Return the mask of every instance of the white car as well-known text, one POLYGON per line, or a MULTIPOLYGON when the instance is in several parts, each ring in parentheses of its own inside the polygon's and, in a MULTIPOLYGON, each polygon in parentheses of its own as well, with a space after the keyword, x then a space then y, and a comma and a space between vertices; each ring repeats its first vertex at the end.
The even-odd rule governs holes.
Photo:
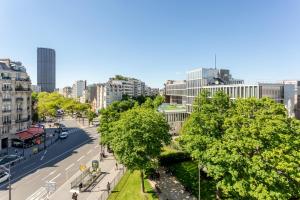
POLYGON ((9 178, 9 174, 7 172, 3 171, 1 171, 0 174, 0 183, 2 183, 8 180, 9 178))
POLYGON ((68 137, 68 132, 63 132, 61 133, 60 133, 59 137, 60 139, 64 139, 68 137))

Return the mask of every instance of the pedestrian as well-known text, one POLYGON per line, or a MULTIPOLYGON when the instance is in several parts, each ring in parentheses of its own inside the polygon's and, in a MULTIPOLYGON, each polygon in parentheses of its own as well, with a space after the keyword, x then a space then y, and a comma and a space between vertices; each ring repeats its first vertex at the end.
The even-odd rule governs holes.
POLYGON ((110 190, 110 183, 108 181, 107 186, 107 191, 109 194, 110 190))
POLYGON ((118 163, 116 161, 115 165, 115 169, 118 170, 118 163))
POLYGON ((72 195, 72 200, 77 200, 78 195, 75 191, 72 195))

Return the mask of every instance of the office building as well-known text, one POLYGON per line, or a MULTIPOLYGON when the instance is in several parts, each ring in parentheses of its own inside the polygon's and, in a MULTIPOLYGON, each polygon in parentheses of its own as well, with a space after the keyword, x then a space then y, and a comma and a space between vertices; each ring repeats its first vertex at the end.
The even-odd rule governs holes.
POLYGON ((21 62, 14 62, 8 59, 0 59, 0 69, 1 77, 0 75, 1 92, 0 90, 1 96, 0 101, 2 106, 0 110, 0 114, 2 119, 0 123, 0 151, 7 148, 11 146, 13 140, 19 139, 19 133, 25 130, 30 127, 31 123, 31 83, 30 78, 27 73, 25 68, 21 62))
POLYGON ((41 87, 41 91, 44 92, 52 92, 55 90, 56 86, 56 56, 55 51, 54 49, 44 48, 37 48, 37 85, 41 87))

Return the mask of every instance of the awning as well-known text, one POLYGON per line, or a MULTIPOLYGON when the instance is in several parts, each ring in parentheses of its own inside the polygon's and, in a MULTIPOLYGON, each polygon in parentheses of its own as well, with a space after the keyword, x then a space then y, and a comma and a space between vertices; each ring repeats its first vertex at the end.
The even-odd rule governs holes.
POLYGON ((18 137, 20 140, 24 140, 32 138, 40 135, 44 133, 44 129, 43 128, 35 127, 31 127, 27 130, 19 133, 17 133, 18 137))
POLYGON ((21 132, 17 134, 20 140, 25 140, 33 137, 32 134, 31 134, 26 131, 22 132, 21 132))

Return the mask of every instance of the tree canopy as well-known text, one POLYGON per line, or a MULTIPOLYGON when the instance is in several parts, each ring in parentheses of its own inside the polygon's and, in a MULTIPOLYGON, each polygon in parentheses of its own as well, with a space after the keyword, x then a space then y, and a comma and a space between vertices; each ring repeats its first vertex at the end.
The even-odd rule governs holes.
MULTIPOLYGON (((154 165, 156 159, 160 154, 162 148, 164 144, 169 144, 171 137, 169 133, 169 127, 164 117, 159 113, 153 109, 141 107, 135 107, 121 114, 119 120, 115 121, 111 129, 111 146, 115 154, 116 158, 130 170, 143 170, 148 168, 154 165)), ((142 184, 143 182, 143 171, 142 173, 142 184)))
POLYGON ((230 101, 227 95, 221 92, 217 92, 211 99, 207 92, 203 92, 195 101, 194 106, 194 110, 186 122, 185 122, 181 131, 182 136, 180 141, 185 150, 191 153, 192 157, 198 160, 201 165, 209 175, 217 181, 217 198, 250 199, 287 199, 300 197, 300 170, 299 166, 300 160, 300 125, 299 121, 288 117, 286 110, 283 105, 275 102, 269 98, 259 99, 252 98, 246 99, 238 99, 234 101, 230 101))

